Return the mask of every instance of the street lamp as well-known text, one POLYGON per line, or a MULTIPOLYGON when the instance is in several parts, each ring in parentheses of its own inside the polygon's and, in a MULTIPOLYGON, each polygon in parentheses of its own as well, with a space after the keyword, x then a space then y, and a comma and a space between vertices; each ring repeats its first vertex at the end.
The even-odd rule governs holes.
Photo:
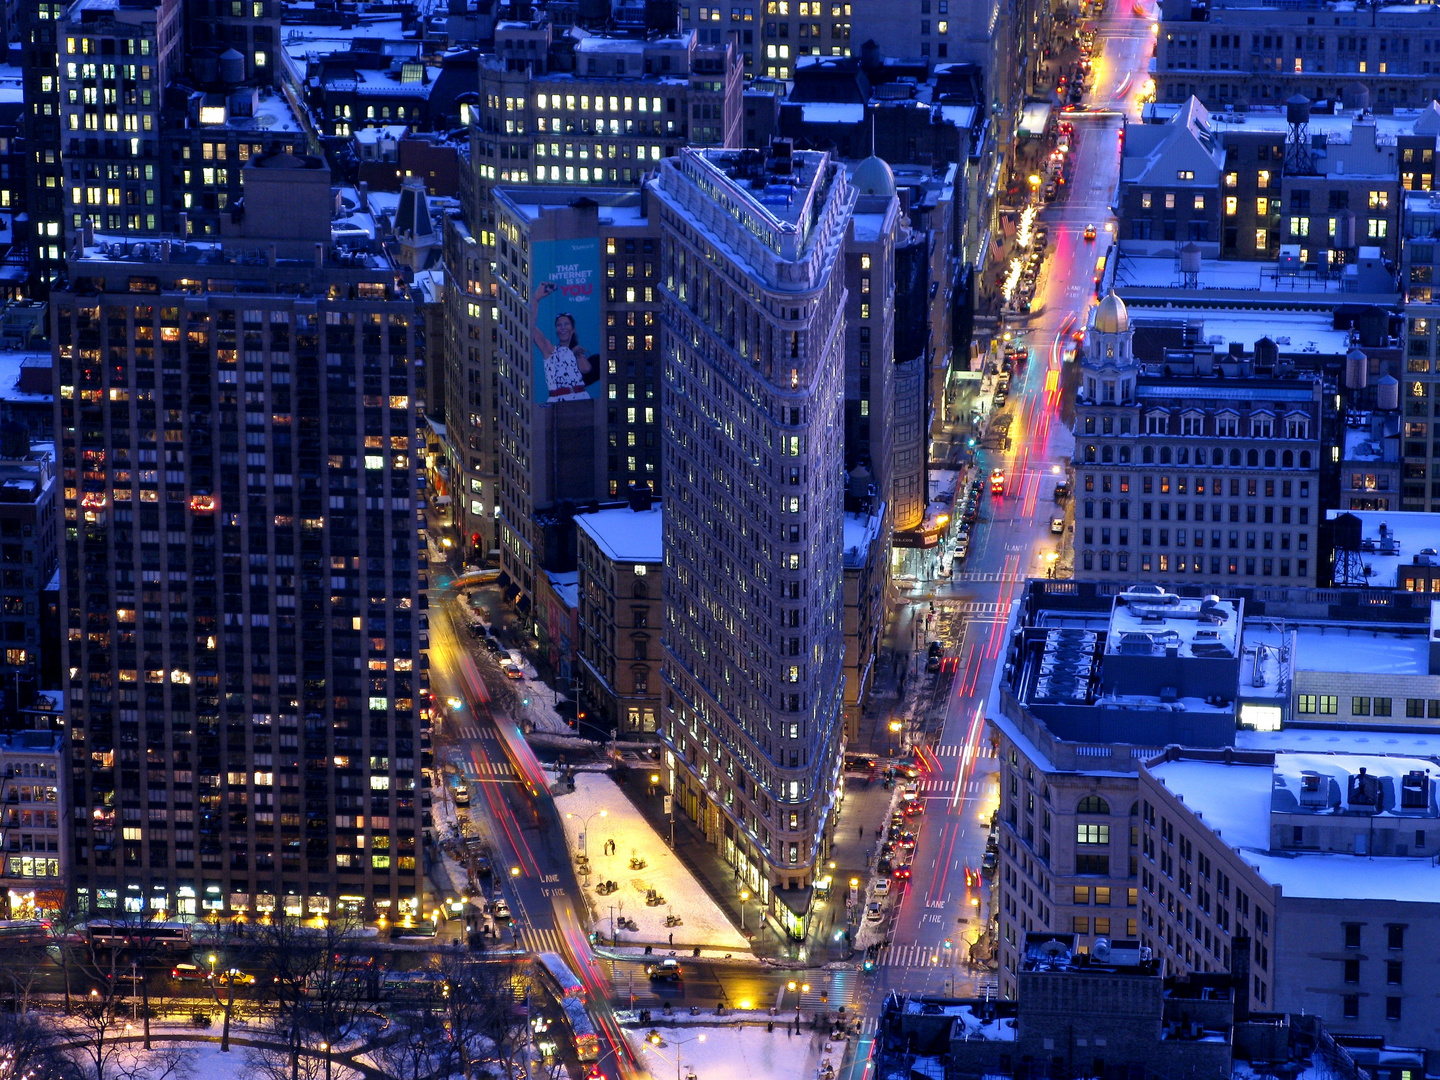
POLYGON ((749 900, 751 893, 746 889, 742 889, 740 893, 740 898, 741 902, 740 909, 740 922, 742 935, 745 928, 744 919, 745 904, 749 900))
POLYGON ((207 958, 210 969, 210 976, 212 984, 215 983, 217 958, 215 954, 211 953, 207 958))
POLYGON ((588 841, 589 821, 595 817, 603 818, 608 816, 608 810, 603 809, 587 815, 578 815, 572 812, 567 812, 566 817, 581 819, 585 829, 581 834, 582 855, 588 860, 588 841))
POLYGON ((331 1048, 329 1042, 322 1042, 319 1047, 325 1056, 325 1070, 326 1080, 330 1080, 331 1076, 331 1048))
MULTIPOLYGON (((680 1047, 692 1043, 702 1043, 706 1041, 708 1036, 702 1033, 694 1038, 683 1040, 673 1040, 675 1052, 676 1080, 680 1080, 681 1074, 681 1064, 680 1047)), ((658 1032, 651 1034, 647 1040, 647 1045, 663 1059, 663 1055, 659 1055, 658 1047, 661 1040, 658 1032)))
POLYGON ((891 720, 888 726, 892 736, 891 756, 893 756, 897 751, 900 740, 899 736, 903 728, 903 723, 899 720, 891 720))

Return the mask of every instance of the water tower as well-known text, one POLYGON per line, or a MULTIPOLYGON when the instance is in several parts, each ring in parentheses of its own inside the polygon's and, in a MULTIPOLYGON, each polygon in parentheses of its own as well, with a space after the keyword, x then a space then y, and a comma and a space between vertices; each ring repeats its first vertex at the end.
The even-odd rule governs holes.
POLYGON ((1199 289, 1198 278, 1200 272, 1202 259, 1202 251, 1198 244, 1192 241, 1180 249, 1180 260, 1182 287, 1189 289, 1199 289))
POLYGON ((1313 164, 1308 127, 1311 101, 1298 93, 1286 101, 1286 116, 1289 129, 1286 146, 1284 165, 1285 173, 1289 175, 1304 175, 1313 172, 1313 164))
POLYGON ((1337 516, 1332 523, 1332 537, 1334 556, 1333 585, 1338 586, 1367 586, 1368 582, 1361 551, 1362 531, 1362 522, 1355 514, 1345 513, 1337 516))

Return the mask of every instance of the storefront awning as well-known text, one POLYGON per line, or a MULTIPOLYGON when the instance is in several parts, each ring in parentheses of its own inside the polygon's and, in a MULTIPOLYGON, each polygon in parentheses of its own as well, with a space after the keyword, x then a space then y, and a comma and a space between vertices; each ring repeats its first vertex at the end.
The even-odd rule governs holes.
POLYGON ((1031 103, 1024 106, 1018 129, 1018 136, 1028 138, 1041 137, 1046 131, 1051 113, 1052 106, 1047 103, 1031 103))

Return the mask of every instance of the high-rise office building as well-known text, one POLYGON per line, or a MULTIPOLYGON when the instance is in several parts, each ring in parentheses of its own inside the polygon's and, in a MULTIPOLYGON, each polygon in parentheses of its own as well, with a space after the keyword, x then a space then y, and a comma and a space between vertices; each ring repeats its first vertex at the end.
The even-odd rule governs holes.
POLYGON ((801 933, 810 889, 819 877, 840 763, 843 681, 840 652, 842 606, 843 420, 846 289, 842 250, 855 196, 843 168, 823 152, 796 152, 786 139, 763 151, 686 150, 663 162, 652 188, 662 229, 665 596, 663 736, 666 784, 679 804, 791 933, 801 933))
MULTIPOLYGON (((468 539, 479 536, 480 555, 500 546, 501 382, 499 335, 505 316, 493 299, 504 284, 498 272, 508 252, 498 235, 496 188, 533 189, 551 202, 585 196, 586 191, 636 189, 660 161, 687 145, 739 145, 743 67, 732 41, 705 45, 692 30, 597 34, 557 27, 544 16, 526 21, 508 20, 497 28, 494 54, 481 58, 479 102, 473 114, 465 215, 450 218, 445 239, 447 269, 444 414, 456 528, 468 539)), ((610 496, 623 496, 630 482, 647 481, 644 453, 607 454, 604 488, 610 496)), ((656 354, 643 331, 625 361, 637 364, 640 394, 656 395, 656 354)), ((642 419, 612 430, 620 441, 658 441, 658 423, 642 419)), ((618 272, 640 274, 645 262, 640 253, 620 251, 618 272)), ((628 343, 635 331, 629 326, 618 340, 628 343)), ((605 284, 636 286, 634 277, 605 284)))
POLYGON ((319 159, 277 153, 247 162, 244 214, 228 216, 225 246, 167 241, 77 244, 51 303, 66 538, 61 608, 66 640, 66 709, 73 782, 72 889, 82 910, 228 915, 351 911, 367 918, 413 912, 421 886, 418 847, 429 809, 421 768, 426 742, 424 550, 417 543, 415 391, 423 350, 414 304, 383 245, 333 240, 330 172, 319 159))

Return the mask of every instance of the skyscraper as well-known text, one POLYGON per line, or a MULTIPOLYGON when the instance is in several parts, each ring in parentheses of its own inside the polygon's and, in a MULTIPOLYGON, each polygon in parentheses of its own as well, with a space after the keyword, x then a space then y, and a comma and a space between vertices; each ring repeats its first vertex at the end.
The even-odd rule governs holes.
POLYGON ((663 738, 666 744, 667 787, 690 817, 792 933, 799 933, 833 808, 842 730, 841 624, 845 287, 841 252, 855 196, 840 165, 822 152, 795 152, 788 140, 777 140, 767 151, 687 150, 662 162, 653 190, 661 218, 665 585, 663 738))
POLYGON ((366 918, 402 915, 419 900, 418 844, 429 810, 420 766, 428 736, 423 708, 424 552, 417 544, 414 396, 422 348, 413 301, 384 246, 347 234, 347 249, 332 241, 330 170, 319 159, 274 153, 246 164, 244 213, 227 217, 226 245, 81 239, 51 302, 66 535, 62 586, 68 727, 73 778, 72 888, 82 910, 226 915, 352 911, 366 918))

